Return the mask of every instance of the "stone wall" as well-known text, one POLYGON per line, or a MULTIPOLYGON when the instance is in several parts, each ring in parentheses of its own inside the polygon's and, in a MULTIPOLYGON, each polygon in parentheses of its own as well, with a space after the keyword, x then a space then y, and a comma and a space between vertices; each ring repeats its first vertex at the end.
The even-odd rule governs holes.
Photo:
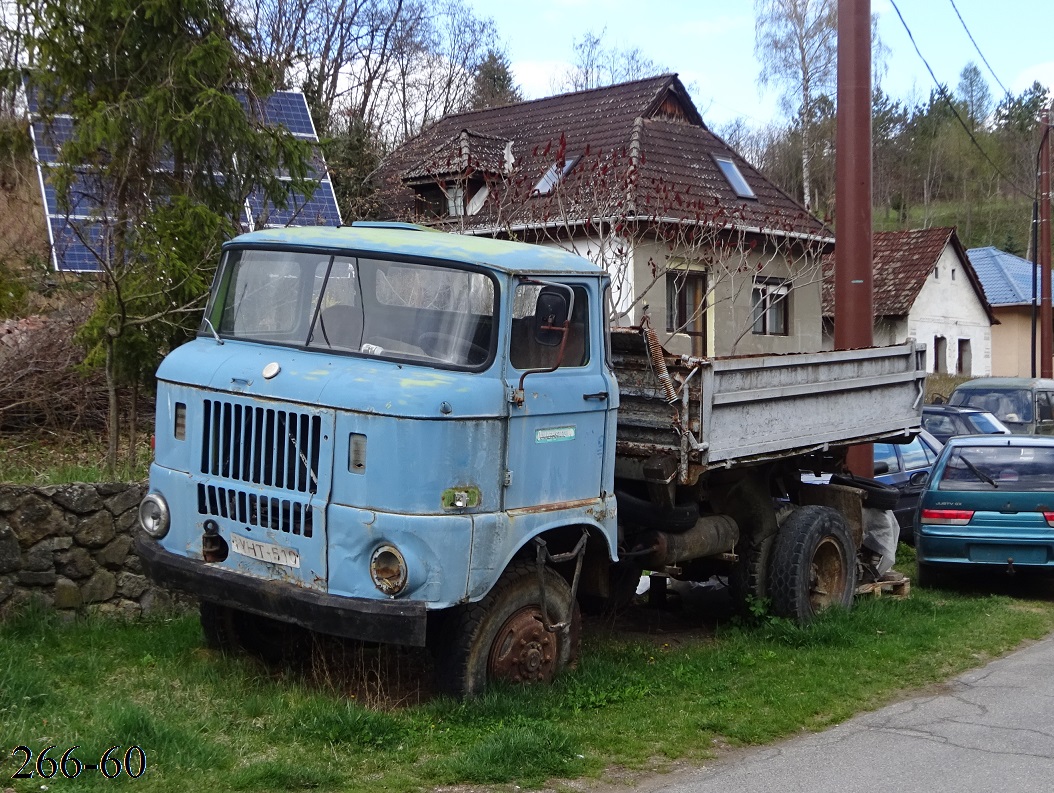
POLYGON ((168 592, 152 585, 143 574, 140 561, 132 550, 134 533, 138 530, 137 507, 146 490, 143 484, 71 484, 40 487, 0 485, 0 614, 10 614, 32 603, 71 614, 80 611, 133 616, 168 609, 181 604, 168 592))

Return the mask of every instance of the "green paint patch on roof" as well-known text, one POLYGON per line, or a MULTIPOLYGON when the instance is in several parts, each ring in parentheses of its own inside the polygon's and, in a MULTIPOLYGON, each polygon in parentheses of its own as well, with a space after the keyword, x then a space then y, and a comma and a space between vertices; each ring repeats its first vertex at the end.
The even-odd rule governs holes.
POLYGON ((602 269, 583 257, 556 248, 473 236, 430 231, 406 225, 398 226, 379 224, 371 226, 329 227, 322 226, 269 229, 241 235, 226 243, 225 247, 301 247, 339 251, 361 255, 388 254, 417 258, 459 262, 484 266, 510 273, 598 274, 602 269))

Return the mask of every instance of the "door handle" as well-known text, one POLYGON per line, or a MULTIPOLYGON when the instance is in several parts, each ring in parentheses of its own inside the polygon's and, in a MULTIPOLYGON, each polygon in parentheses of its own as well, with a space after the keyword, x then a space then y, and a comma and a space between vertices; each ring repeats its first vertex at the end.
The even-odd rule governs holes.
POLYGON ((583 397, 584 400, 596 400, 603 401, 608 398, 608 392, 598 392, 591 394, 584 394, 583 397))

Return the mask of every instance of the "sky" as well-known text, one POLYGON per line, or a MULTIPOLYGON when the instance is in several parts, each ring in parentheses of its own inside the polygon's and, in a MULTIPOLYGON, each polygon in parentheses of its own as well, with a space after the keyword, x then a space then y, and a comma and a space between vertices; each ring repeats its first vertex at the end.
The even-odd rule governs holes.
MULTIPOLYGON (((739 117, 755 127, 783 120, 776 89, 758 88, 759 65, 754 52, 754 3, 750 0, 468 0, 479 15, 492 17, 509 58, 515 78, 527 100, 554 94, 553 81, 567 71, 574 54, 573 45, 585 32, 604 33, 605 47, 624 49, 640 48, 645 57, 680 75, 707 124, 717 129, 739 117)), ((963 67, 973 61, 982 71, 996 100, 1005 94, 999 82, 1015 95, 1037 80, 1054 89, 1054 2, 1047 0, 953 0, 915 0, 895 0, 922 53, 939 79, 954 91, 963 67), (995 74, 988 70, 957 15, 956 8, 995 74)), ((872 76, 887 94, 901 100, 924 101, 935 84, 909 38, 890 0, 871 0, 872 13, 878 16, 878 35, 889 51, 883 72, 872 76)))

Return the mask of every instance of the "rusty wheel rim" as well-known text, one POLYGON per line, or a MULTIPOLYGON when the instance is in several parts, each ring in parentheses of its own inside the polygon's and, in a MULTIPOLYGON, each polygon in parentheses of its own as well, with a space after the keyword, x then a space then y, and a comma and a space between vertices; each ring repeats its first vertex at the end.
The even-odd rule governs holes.
POLYGON ((540 609, 533 605, 520 610, 509 617, 499 630, 492 644, 488 662, 488 678, 495 680, 503 680, 511 682, 546 682, 554 677, 557 655, 557 640, 555 634, 546 631, 542 624, 540 609))
POLYGON ((812 610, 815 613, 841 602, 847 571, 846 560, 841 546, 834 537, 826 537, 819 544, 814 553, 811 567, 809 599, 812 610))

